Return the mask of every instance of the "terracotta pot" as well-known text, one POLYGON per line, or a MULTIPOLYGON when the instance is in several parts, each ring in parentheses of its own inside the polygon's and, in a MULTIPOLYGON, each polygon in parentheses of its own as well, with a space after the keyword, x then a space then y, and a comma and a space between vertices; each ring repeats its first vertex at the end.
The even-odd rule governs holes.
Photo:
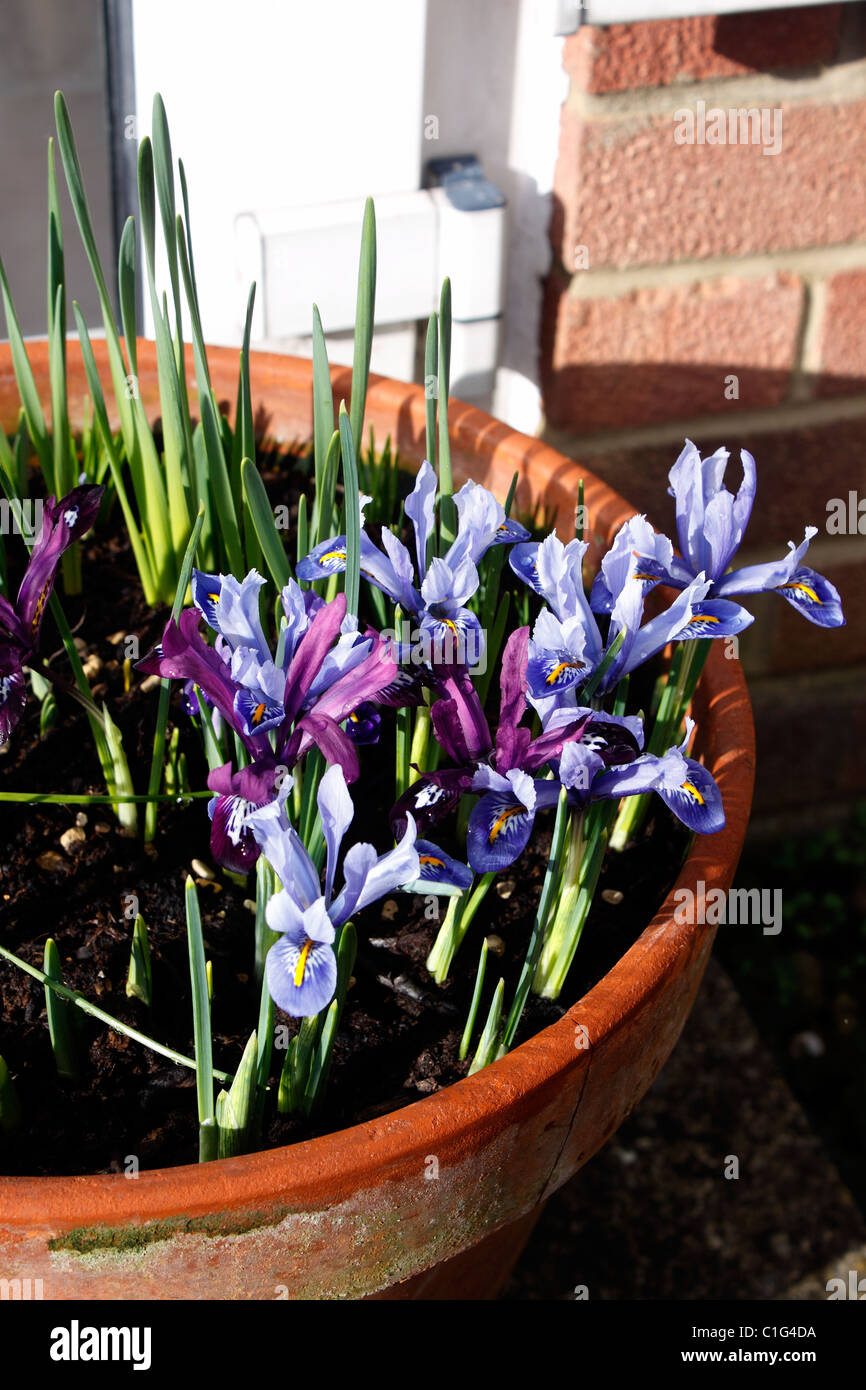
MULTIPOLYGON (((612 970, 562 1018, 486 1070, 396 1112, 309 1142, 231 1160, 141 1173, 135 1181, 118 1174, 63 1178, 0 1178, 0 1275, 42 1280, 46 1299, 471 1298, 491 1297, 503 1284, 547 1197, 599 1150, 645 1093, 675 1045, 700 984, 714 929, 675 921, 673 891, 637 941, 612 970)), ((536 502, 556 511, 564 536, 572 525, 578 478, 583 475, 593 537, 602 542, 634 510, 605 484, 538 440, 521 435, 477 410, 453 401, 450 412, 455 478, 482 480, 503 497, 516 470, 521 508, 536 502)), ((676 887, 728 889, 738 860, 751 807, 754 749, 751 711, 742 671, 715 643, 695 706, 699 749, 721 788, 728 820, 721 834, 696 840, 676 887)), ((282 445, 306 442, 311 436, 311 366, 305 361, 261 353, 253 357, 252 386, 261 434, 282 445)), ((381 441, 388 433, 406 460, 419 461, 425 444, 423 388, 372 378, 367 418, 381 441)), ((229 403, 236 399, 237 353, 214 349, 211 356, 215 392, 229 403)), ((0 415, 7 431, 15 426, 17 401, 8 348, 0 348, 0 415)), ((140 344, 140 393, 150 413, 158 414, 155 351, 140 344)), ((87 391, 78 350, 70 343, 70 410, 74 420, 87 391)), ((48 401, 47 352, 37 344, 31 353, 39 392, 48 401)), ((348 373, 334 371, 335 400, 349 394, 348 373)), ((95 344, 101 369, 107 361, 101 344, 95 344)))

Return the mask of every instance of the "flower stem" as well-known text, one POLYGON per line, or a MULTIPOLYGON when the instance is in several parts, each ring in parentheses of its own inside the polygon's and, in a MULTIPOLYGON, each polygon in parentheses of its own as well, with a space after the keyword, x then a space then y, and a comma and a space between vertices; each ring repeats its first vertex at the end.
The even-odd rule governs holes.
POLYGON ((415 715, 415 720, 409 761, 410 767, 417 767, 420 773, 424 773, 428 770, 426 765, 430 739, 431 726, 430 707, 426 703, 417 707, 415 715))
MULTIPOLYGON (((655 720, 647 743, 646 752, 661 757, 678 739, 685 714, 690 703, 708 655, 710 639, 680 643, 675 652, 659 702, 655 720)), ((644 793, 623 799, 610 840, 611 849, 621 852, 640 831, 648 814, 652 793, 644 793)))
POLYGON ((444 983, 454 956, 460 948, 473 919, 484 900, 495 876, 495 871, 484 874, 470 895, 469 890, 459 896, 450 899, 445 919, 425 963, 438 984, 444 983))
POLYGON ((616 803, 610 803, 572 821, 562 888, 552 924, 541 950, 533 982, 533 991, 545 998, 556 999, 561 992, 572 964, 594 896, 604 858, 616 803))

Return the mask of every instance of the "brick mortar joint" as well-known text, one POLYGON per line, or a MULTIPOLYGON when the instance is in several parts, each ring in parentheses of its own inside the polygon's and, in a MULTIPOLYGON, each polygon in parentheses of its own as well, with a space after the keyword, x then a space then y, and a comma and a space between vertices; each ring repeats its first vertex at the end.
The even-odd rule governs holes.
POLYGON ((781 274, 795 275, 810 283, 816 283, 848 271, 866 269, 866 243, 857 242, 819 247, 751 253, 741 256, 709 257, 704 260, 684 260, 638 266, 591 268, 592 246, 587 244, 590 257, 589 269, 569 272, 560 259, 556 261, 554 268, 560 281, 567 285, 567 294, 574 299, 617 298, 637 290, 673 287, 729 278, 752 279, 781 274))
POLYGON ((661 87, 642 88, 635 91, 594 94, 585 92, 573 79, 563 108, 589 121, 627 121, 661 115, 692 106, 699 100, 705 100, 707 107, 737 108, 741 106, 773 107, 818 104, 830 105, 866 99, 866 57, 823 69, 816 76, 796 78, 762 73, 671 84, 661 87))
POLYGON ((743 435, 747 433, 790 433, 814 425, 827 425, 866 417, 866 393, 862 395, 823 399, 726 413, 721 411, 690 418, 629 427, 618 430, 602 430, 584 433, 559 426, 545 424, 540 437, 571 458, 592 453, 596 455, 681 443, 684 437, 694 438, 721 434, 728 425, 743 435))

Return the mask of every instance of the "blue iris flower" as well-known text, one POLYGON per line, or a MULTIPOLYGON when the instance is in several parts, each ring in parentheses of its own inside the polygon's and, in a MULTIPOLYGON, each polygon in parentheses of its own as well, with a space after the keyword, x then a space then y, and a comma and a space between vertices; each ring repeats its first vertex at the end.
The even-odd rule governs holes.
POLYGON ((276 872, 283 888, 270 899, 266 909, 267 924, 281 936, 266 957, 266 976, 269 991, 276 1004, 292 1017, 307 1017, 319 1013, 333 998, 337 979, 337 964, 333 946, 338 931, 348 918, 391 891, 419 878, 421 870, 414 820, 407 818, 406 830, 397 847, 380 856, 372 845, 358 842, 347 851, 343 863, 344 887, 334 896, 336 867, 342 841, 355 813, 341 767, 334 765, 322 776, 317 797, 327 851, 324 890, 312 859, 285 815, 285 795, 248 815, 245 825, 276 872))
MULTIPOLYGON (((453 498, 458 516, 458 535, 444 557, 428 560, 429 540, 433 533, 437 485, 435 471, 425 459, 404 507, 414 529, 415 555, 387 528, 382 529, 380 550, 362 528, 360 543, 360 568, 362 575, 416 620, 431 665, 471 665, 481 659, 484 638, 477 617, 466 605, 479 586, 477 563, 491 546, 529 540, 529 531, 506 517, 502 506, 487 488, 468 481, 453 498)), ((296 566, 299 579, 314 581, 346 570, 346 538, 343 534, 320 543, 296 566)), ((362 509, 368 499, 361 497, 362 509)))
POLYGON ((692 579, 667 610, 642 625, 645 595, 659 580, 649 582, 644 571, 636 568, 634 559, 624 560, 622 550, 612 550, 604 559, 602 572, 610 599, 610 624, 604 641, 583 587, 582 567, 587 545, 575 539, 564 545, 554 532, 542 542, 517 545, 509 557, 512 569, 549 604, 536 620, 527 671, 528 695, 545 720, 553 711, 576 704, 576 692, 599 667, 620 631, 624 634, 621 647, 598 684, 601 693, 611 690, 617 682, 672 642, 737 634, 752 622, 754 617, 738 604, 708 597, 712 583, 702 574, 692 579))
POLYGON ((721 794, 711 774, 701 764, 685 755, 695 723, 688 719, 684 742, 660 757, 645 753, 620 766, 610 767, 588 741, 565 742, 554 766, 554 778, 537 779, 518 769, 503 775, 488 767, 479 767, 472 782, 472 790, 483 793, 471 813, 468 826, 468 860, 478 873, 504 870, 519 857, 529 840, 537 812, 555 806, 562 787, 567 788, 569 804, 582 811, 593 801, 615 799, 654 791, 691 831, 715 834, 725 823, 721 794))
MULTIPOLYGON (((756 492, 756 464, 750 452, 741 449, 743 479, 735 497, 723 486, 729 452, 720 448, 704 460, 692 441, 688 441, 670 472, 669 494, 675 498, 679 556, 675 556, 670 540, 655 534, 645 517, 634 517, 621 528, 607 557, 609 571, 626 564, 650 588, 659 582, 685 589, 700 574, 711 583, 707 594, 712 600, 767 591, 776 592, 812 623, 828 628, 845 625, 839 593, 829 581, 802 562, 818 528, 807 526, 802 543, 789 542, 789 554, 776 561, 756 564, 728 571, 745 535, 756 492)), ((592 586, 591 605, 596 612, 610 612, 615 598, 604 567, 592 586)))

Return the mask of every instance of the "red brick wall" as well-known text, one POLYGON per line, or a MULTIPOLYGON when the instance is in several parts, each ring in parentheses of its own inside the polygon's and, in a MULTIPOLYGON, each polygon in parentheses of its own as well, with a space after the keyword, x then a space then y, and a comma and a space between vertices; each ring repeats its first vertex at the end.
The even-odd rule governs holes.
POLYGON ((665 477, 686 435, 708 452, 723 443, 732 450, 730 486, 738 484, 738 448, 747 446, 757 458, 759 489, 744 559, 773 558, 809 524, 820 527, 809 561, 839 584, 850 626, 830 633, 807 624, 774 595, 762 596, 753 604, 758 620, 742 641, 756 710, 759 741, 758 811, 798 815, 811 797, 831 808, 866 792, 866 534, 832 535, 826 527, 830 499, 866 494, 866 6, 847 4, 579 29, 563 46, 571 86, 562 114, 551 230, 554 263, 546 284, 541 354, 547 438, 612 482, 669 535, 673 528, 665 477), (727 112, 767 112, 748 142, 733 142, 727 112), (704 141, 684 140, 686 110, 705 117, 704 141), (724 138, 713 144, 715 111, 724 111, 724 138))

